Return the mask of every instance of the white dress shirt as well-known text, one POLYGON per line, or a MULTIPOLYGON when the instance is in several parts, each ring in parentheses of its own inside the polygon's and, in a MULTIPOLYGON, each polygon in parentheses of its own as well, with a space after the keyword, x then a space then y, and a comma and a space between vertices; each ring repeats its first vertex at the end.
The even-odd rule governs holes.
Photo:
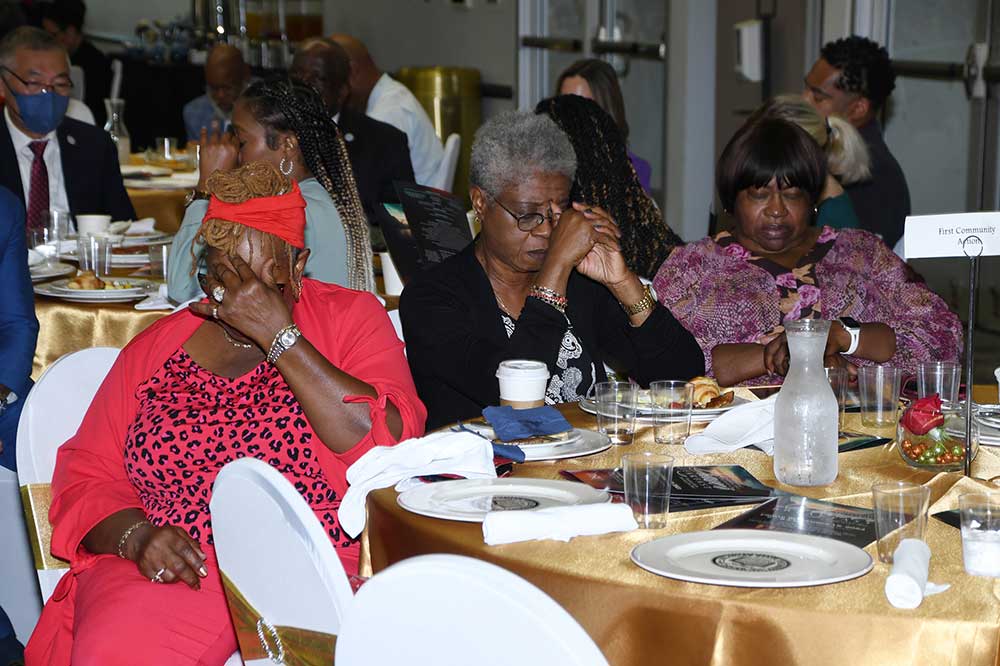
POLYGON ((426 112, 419 102, 406 86, 394 80, 387 74, 382 74, 368 98, 366 113, 371 117, 394 126, 406 134, 415 178, 418 184, 427 184, 433 181, 443 157, 443 147, 426 112))
MULTIPOLYGON (((49 209, 69 211, 68 197, 64 182, 61 161, 61 155, 56 131, 52 131, 40 140, 48 140, 43 155, 43 159, 47 169, 49 184, 49 209)), ((31 172, 34 156, 29 144, 36 140, 25 134, 15 126, 10 116, 9 108, 4 107, 4 116, 18 162, 24 197, 25 209, 30 205, 30 184, 31 172)))

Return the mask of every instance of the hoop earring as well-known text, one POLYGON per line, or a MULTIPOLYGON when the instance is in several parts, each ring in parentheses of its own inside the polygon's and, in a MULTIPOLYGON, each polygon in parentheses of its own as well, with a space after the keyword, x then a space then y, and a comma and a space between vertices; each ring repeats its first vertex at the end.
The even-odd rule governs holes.
POLYGON ((283 156, 281 161, 279 165, 279 170, 283 175, 287 177, 291 175, 294 166, 292 161, 283 156), (286 168, 286 159, 287 161, 287 171, 286 168))

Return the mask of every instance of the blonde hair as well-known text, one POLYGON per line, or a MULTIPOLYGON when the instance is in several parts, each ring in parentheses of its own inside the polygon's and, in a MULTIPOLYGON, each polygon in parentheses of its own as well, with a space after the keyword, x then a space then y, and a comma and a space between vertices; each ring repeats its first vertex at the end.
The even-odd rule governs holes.
POLYGON ((754 122, 767 118, 778 118, 794 123, 810 134, 827 156, 828 171, 843 184, 847 185, 871 179, 870 158, 866 144, 857 129, 845 120, 837 116, 822 117, 808 102, 796 95, 786 94, 771 98, 751 116, 750 122, 754 122))
MULTIPOLYGON (((232 170, 218 170, 207 179, 206 186, 209 193, 225 203, 238 204, 254 198, 284 195, 291 190, 291 181, 269 163, 259 161, 250 163, 232 170)), ((192 259, 191 276, 197 269, 198 260, 194 250, 199 241, 228 255, 234 255, 249 228, 237 222, 215 218, 210 218, 203 221, 190 247, 192 259)), ((290 276, 297 256, 297 249, 282 239, 272 234, 258 230, 261 238, 260 251, 265 242, 270 244, 275 259, 283 255, 288 259, 288 268, 290 276)), ((253 261, 254 245, 250 242, 250 261, 253 261)))

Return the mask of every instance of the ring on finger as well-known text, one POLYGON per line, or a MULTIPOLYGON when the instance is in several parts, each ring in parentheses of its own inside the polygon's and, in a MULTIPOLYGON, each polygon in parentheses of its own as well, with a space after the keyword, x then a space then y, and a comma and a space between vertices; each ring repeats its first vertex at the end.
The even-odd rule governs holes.
POLYGON ((219 285, 215 285, 212 290, 212 295, 213 299, 221 304, 225 296, 226 290, 225 286, 219 285))
POLYGON ((163 583, 164 581, 162 577, 163 573, 166 571, 166 567, 162 567, 151 577, 150 581, 154 583, 163 583))
POLYGON ((214 319, 218 319, 218 314, 219 306, 217 305, 213 305, 212 308, 212 316, 214 319))

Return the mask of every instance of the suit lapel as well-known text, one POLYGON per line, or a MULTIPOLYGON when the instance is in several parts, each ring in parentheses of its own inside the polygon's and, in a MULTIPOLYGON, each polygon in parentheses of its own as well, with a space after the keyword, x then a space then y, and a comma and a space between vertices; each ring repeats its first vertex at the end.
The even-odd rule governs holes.
POLYGON ((21 179, 18 161, 5 119, 0 114, 0 121, 3 127, 0 133, 0 184, 12 191, 25 206, 23 184, 21 179))

